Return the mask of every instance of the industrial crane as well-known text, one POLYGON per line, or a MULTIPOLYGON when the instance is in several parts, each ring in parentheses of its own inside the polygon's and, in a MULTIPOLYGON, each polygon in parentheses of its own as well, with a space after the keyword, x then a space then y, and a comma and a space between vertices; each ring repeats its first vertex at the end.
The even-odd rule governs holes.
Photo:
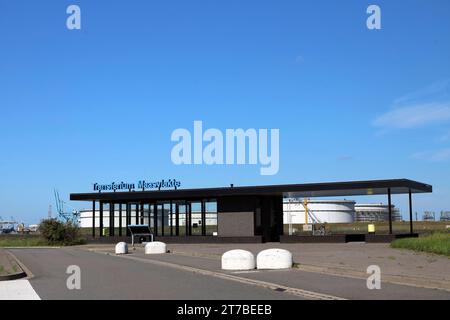
POLYGON ((78 210, 71 206, 67 204, 67 203, 60 199, 59 192, 55 189, 54 188, 54 192, 56 204, 56 208, 60 219, 64 220, 65 222, 69 222, 69 221, 75 224, 79 223, 78 222, 78 219, 80 214, 78 210), (66 206, 72 208, 72 212, 66 212, 64 207, 66 206))
POLYGON ((320 221, 311 211, 308 207, 309 200, 308 198, 304 198, 302 204, 304 208, 304 216, 305 222, 304 227, 304 231, 309 230, 310 232, 311 230, 313 235, 325 235, 325 227, 320 221), (310 218, 311 222, 311 224, 308 223, 308 217, 310 218), (317 229, 317 224, 321 225, 317 229))

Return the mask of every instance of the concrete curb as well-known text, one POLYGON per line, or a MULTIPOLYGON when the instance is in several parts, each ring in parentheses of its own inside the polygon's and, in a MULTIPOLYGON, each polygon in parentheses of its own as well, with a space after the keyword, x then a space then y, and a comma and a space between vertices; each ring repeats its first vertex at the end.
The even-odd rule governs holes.
POLYGON ((22 272, 8 275, 0 276, 0 282, 3 281, 16 280, 27 277, 27 275, 23 270, 22 272))
POLYGON ((34 277, 34 274, 27 268, 23 262, 19 259, 11 252, 7 250, 6 250, 15 260, 21 268, 26 274, 27 275, 27 279, 30 279, 34 277))
POLYGON ((24 271, 23 264, 10 252, 6 250, 4 252, 9 256, 11 260, 15 262, 20 269, 20 271, 16 273, 5 275, 0 275, 0 281, 4 281, 15 280, 27 277, 27 273, 24 271))

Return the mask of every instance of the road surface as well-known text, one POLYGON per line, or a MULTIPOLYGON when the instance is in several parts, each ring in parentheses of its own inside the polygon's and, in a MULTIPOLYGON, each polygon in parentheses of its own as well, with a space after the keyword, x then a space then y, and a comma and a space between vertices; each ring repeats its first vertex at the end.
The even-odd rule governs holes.
POLYGON ((33 274, 30 283, 41 299, 195 299, 238 299, 299 299, 299 297, 267 289, 185 271, 110 256, 78 249, 63 248, 59 249, 16 249, 11 251, 33 274), (81 273, 81 290, 68 290, 66 283, 69 276, 66 272, 69 265, 76 265, 80 267, 81 273))
POLYGON ((149 256, 139 252, 123 256, 108 255, 104 253, 91 252, 81 248, 60 248, 58 249, 13 249, 9 250, 34 274, 29 282, 41 299, 171 299, 182 300, 186 299, 201 300, 209 299, 228 300, 304 299, 314 297, 323 299, 332 298, 357 299, 450 299, 449 291, 413 287, 394 284, 382 283, 382 290, 368 290, 365 280, 296 270, 241 272, 222 272, 216 260, 170 254, 149 256), (69 276, 66 271, 70 265, 79 265, 81 272, 81 290, 68 290, 66 283, 69 276), (288 289, 276 290, 277 286, 288 289))

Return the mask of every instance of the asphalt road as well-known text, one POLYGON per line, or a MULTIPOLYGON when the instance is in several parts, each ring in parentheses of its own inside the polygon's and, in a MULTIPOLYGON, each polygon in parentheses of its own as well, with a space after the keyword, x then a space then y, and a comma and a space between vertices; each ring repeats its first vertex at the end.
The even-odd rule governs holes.
POLYGON ((78 249, 64 248, 60 249, 16 249, 11 251, 34 275, 30 283, 41 299, 166 299, 177 300, 182 299, 205 300, 203 299, 234 300, 298 299, 301 297, 264 288, 176 269, 129 260, 78 249), (81 290, 69 290, 65 284, 69 276, 66 271, 69 265, 78 265, 81 270, 81 290))
MULTIPOLYGON (((281 292, 253 284, 243 283, 211 275, 201 274, 172 266, 186 266, 218 272, 222 272, 218 267, 218 262, 210 259, 178 256, 173 254, 150 256, 136 253, 120 257, 73 248, 63 248, 59 249, 17 249, 11 250, 30 270, 35 276, 29 281, 41 299, 187 299, 202 300, 207 299, 230 300, 302 299, 302 295, 296 295, 286 292, 281 292), (81 290, 68 290, 66 284, 67 277, 66 270, 69 265, 78 265, 81 270, 81 290)), ((224 273, 239 278, 273 283, 283 286, 349 299, 450 299, 450 292, 441 290, 427 289, 394 284, 382 283, 382 290, 367 290, 366 280, 320 274, 296 270, 286 270, 284 271, 261 271, 246 273, 224 273)))
MULTIPOLYGON (((306 290, 339 297, 352 300, 358 299, 381 300, 388 300, 435 299, 450 300, 450 291, 432 289, 382 282, 380 290, 367 290, 366 279, 353 278, 312 272, 308 272, 293 268, 289 270, 264 270, 252 272, 225 272, 230 274, 234 274, 244 278, 273 283, 284 286, 306 290)), ((220 267, 220 259, 205 258, 188 256, 174 254, 160 255, 144 255, 141 251, 133 255, 149 260, 155 260, 221 272, 220 267)))

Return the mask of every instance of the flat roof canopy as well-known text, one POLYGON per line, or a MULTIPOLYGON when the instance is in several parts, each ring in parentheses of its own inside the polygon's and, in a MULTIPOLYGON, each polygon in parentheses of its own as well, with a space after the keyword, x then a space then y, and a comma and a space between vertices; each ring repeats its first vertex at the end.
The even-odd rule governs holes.
POLYGON ((377 180, 338 182, 318 183, 296 184, 234 187, 208 188, 167 190, 151 191, 111 192, 79 193, 74 193, 70 195, 70 200, 79 201, 129 201, 152 200, 167 200, 209 198, 228 196, 257 196, 280 195, 284 197, 330 197, 387 194, 389 188, 392 194, 397 194, 418 193, 428 193, 432 192, 432 186, 427 184, 407 179, 392 179, 388 180, 377 180))

